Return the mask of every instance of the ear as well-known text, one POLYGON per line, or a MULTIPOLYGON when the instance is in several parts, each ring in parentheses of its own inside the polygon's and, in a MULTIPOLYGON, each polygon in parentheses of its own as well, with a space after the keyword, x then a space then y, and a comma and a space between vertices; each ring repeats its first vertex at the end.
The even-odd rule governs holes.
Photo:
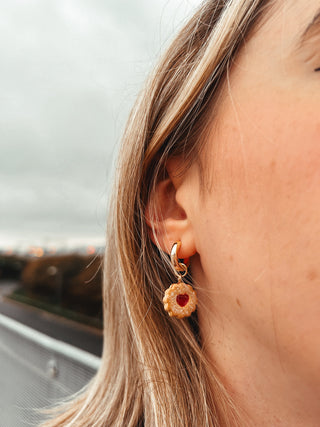
POLYGON ((145 214, 149 235, 155 245, 165 252, 169 254, 173 245, 176 241, 180 240, 182 244, 179 253, 179 258, 187 259, 196 253, 195 243, 193 229, 189 214, 189 209, 190 197, 185 196, 184 177, 176 175, 171 171, 177 170, 175 163, 178 160, 168 161, 167 169, 169 177, 159 182, 147 205, 145 214))

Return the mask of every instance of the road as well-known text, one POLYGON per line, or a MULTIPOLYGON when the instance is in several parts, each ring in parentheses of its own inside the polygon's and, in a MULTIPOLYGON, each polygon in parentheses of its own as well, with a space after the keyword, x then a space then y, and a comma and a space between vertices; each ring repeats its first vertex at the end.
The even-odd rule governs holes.
POLYGON ((102 352, 102 333, 98 330, 94 328, 88 327, 41 310, 9 299, 6 297, 18 286, 18 282, 4 282, 0 281, 0 313, 36 330, 56 339, 67 343, 100 357, 102 352))

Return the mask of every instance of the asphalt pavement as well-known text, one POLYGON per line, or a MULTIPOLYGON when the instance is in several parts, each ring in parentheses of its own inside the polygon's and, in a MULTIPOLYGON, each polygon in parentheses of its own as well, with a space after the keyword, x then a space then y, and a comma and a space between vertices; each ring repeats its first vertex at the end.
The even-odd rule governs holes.
POLYGON ((19 284, 16 282, 0 282, 0 313, 49 336, 58 340, 62 341, 100 357, 102 353, 102 332, 97 329, 83 325, 77 323, 27 305, 12 300, 7 297, 19 284))

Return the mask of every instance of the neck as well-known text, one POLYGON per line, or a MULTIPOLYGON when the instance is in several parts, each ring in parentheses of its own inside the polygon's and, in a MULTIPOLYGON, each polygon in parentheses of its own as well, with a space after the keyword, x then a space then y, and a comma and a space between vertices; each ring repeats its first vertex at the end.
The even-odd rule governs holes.
MULTIPOLYGON (((247 420, 243 422, 242 427, 258 426, 263 427, 277 426, 286 427, 318 427, 320 423, 320 407, 319 403, 320 389, 317 357, 312 368, 307 358, 304 363, 303 357, 290 352, 290 347, 281 334, 280 321, 272 307, 266 303, 264 308, 258 304, 255 308, 257 314, 254 319, 247 314, 253 311, 244 306, 251 303, 249 294, 247 300, 240 301, 236 298, 230 297, 230 293, 221 290, 227 290, 230 283, 232 292, 236 292, 240 285, 236 281, 235 275, 231 280, 217 274, 215 278, 216 283, 211 283, 204 274, 200 262, 193 262, 192 271, 196 283, 201 283, 197 290, 198 298, 198 317, 204 350, 233 400, 240 413, 244 413, 247 420)), ((303 346, 303 342, 298 342, 299 348, 303 346)))
POLYGON ((290 427, 319 427, 320 409, 319 403, 320 387, 316 380, 304 376, 295 369, 293 364, 286 360, 277 342, 277 334, 274 335, 274 342, 268 342, 252 331, 252 325, 243 323, 241 317, 225 315, 223 311, 223 307, 230 307, 230 300, 227 305, 218 294, 214 294, 214 307, 208 303, 208 294, 204 295, 204 291, 201 288, 198 292, 199 303, 198 314, 204 350, 220 375, 222 381, 241 413, 246 414, 243 426, 253 426, 266 427, 275 426, 290 427))

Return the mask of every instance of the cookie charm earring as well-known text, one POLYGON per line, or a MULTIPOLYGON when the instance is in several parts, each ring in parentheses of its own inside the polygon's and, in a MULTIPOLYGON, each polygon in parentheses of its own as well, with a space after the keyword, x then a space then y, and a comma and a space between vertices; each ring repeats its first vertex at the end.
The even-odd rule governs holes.
POLYGON ((191 286, 183 282, 182 278, 187 275, 188 270, 186 265, 184 263, 180 263, 178 257, 178 252, 181 246, 181 242, 179 240, 173 244, 171 251, 171 262, 175 273, 178 278, 178 283, 171 284, 171 285, 166 291, 163 299, 164 309, 168 312, 169 316, 179 318, 189 317, 193 311, 195 311, 197 303, 197 298, 196 293, 191 286))

